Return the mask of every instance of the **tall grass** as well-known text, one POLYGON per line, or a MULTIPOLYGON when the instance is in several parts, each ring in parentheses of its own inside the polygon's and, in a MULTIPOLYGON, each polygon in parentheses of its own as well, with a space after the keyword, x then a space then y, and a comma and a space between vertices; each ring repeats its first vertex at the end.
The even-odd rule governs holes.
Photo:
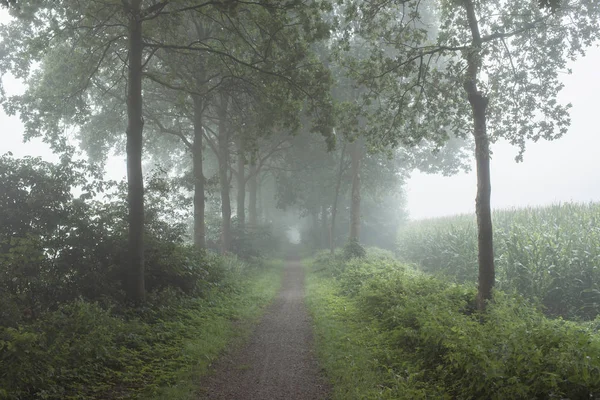
MULTIPOLYGON (((547 314, 569 318, 594 319, 600 312, 600 203, 585 204, 565 203, 546 207, 500 210, 493 213, 495 258, 497 277, 497 287, 505 291, 516 291, 542 305, 547 314)), ((477 281, 477 229, 475 216, 461 215, 459 216, 417 221, 409 224, 399 231, 397 253, 402 260, 416 264, 425 271, 442 275, 459 282, 477 281)))

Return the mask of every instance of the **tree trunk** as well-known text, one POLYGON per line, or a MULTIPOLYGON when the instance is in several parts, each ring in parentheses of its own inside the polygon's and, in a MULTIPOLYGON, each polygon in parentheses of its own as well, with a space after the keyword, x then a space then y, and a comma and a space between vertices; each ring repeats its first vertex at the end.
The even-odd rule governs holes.
POLYGON ((323 205, 321 207, 321 218, 320 241, 320 248, 327 248, 329 227, 328 218, 328 210, 327 206, 323 205))
POLYGON ((477 187, 476 210, 478 229, 478 258, 479 268, 477 305, 480 311, 485 311, 487 301, 492 298, 492 291, 495 281, 495 273, 493 247, 493 236, 490 201, 491 197, 489 142, 486 129, 486 113, 488 100, 477 88, 478 75, 481 63, 481 38, 472 0, 464 0, 464 5, 467 15, 467 19, 472 35, 472 48, 467 51, 467 70, 464 85, 473 114, 474 126, 475 152, 477 168, 477 187))
POLYGON ((479 266, 478 289, 478 310, 485 311, 486 302, 492 298, 492 289, 495 283, 495 273, 493 243, 493 232, 490 201, 491 197, 490 163, 489 152, 489 142, 486 131, 486 117, 485 112, 488 100, 479 93, 468 96, 472 106, 475 125, 475 146, 477 170, 477 189, 476 208, 478 231, 478 260, 479 266))
POLYGON ((360 222, 361 224, 360 216, 361 194, 360 168, 361 160, 361 147, 357 138, 351 145, 351 165, 352 183, 351 206, 350 233, 350 241, 360 242, 360 222))
POLYGON ((264 206, 263 195, 262 190, 263 184, 262 180, 259 180, 259 176, 257 174, 257 201, 258 199, 257 206, 257 221, 263 221, 260 223, 265 223, 264 210, 264 206))
POLYGON ((310 213, 311 214, 312 224, 311 230, 312 234, 312 242, 314 246, 315 249, 319 247, 319 222, 318 217, 319 211, 317 207, 313 208, 310 213))
POLYGON ((337 208, 339 196, 343 173, 344 163, 344 159, 346 147, 346 143, 344 143, 341 152, 339 168, 337 176, 334 197, 331 214, 331 220, 329 232, 329 238, 330 254, 333 255, 335 250, 335 225, 337 213, 337 208))
POLYGON ((255 227, 258 221, 257 214, 258 177, 257 179, 258 171, 255 162, 251 161, 250 167, 249 178, 249 205, 248 209, 249 223, 250 226, 255 227))
POLYGON ((246 217, 245 212, 245 205, 246 185, 244 151, 244 141, 242 136, 238 134, 237 143, 237 201, 236 203, 237 207, 237 211, 238 225, 243 234, 243 232, 245 225, 245 221, 246 217))
POLYGON ((218 110, 219 126, 218 130, 219 132, 218 140, 219 154, 219 177, 221 197, 222 224, 221 241, 221 251, 223 255, 230 250, 231 240, 231 215, 230 190, 228 174, 229 166, 229 135, 227 121, 228 95, 224 94, 221 97, 221 103, 218 110))
POLYGON ((193 164, 194 190, 194 246, 199 249, 205 248, 205 203, 204 182, 202 153, 203 141, 203 101, 201 97, 197 95, 193 97, 194 105, 194 139, 192 152, 193 164))
MULTIPOLYGON (((203 144, 204 126, 203 115, 205 106, 203 97, 197 94, 192 96, 194 108, 193 113, 193 119, 194 135, 192 147, 193 174, 194 184, 194 197, 193 201, 194 215, 194 246, 198 249, 202 249, 206 247, 205 206, 205 178, 203 174, 203 144)), ((197 59, 195 78, 195 88, 197 92, 201 92, 205 85, 206 74, 205 73, 205 60, 204 55, 200 54, 197 59)), ((194 20, 195 34, 190 31, 190 40, 203 40, 208 35, 208 31, 199 20, 194 20)))
POLYGON ((129 50, 128 67, 128 81, 127 106, 128 124, 126 133, 127 139, 126 149, 127 157, 128 201, 128 222, 129 226, 128 241, 129 264, 130 271, 127 292, 130 299, 138 303, 143 302, 145 298, 144 235, 144 189, 142 165, 143 135, 142 94, 142 66, 143 48, 142 35, 141 0, 132 0, 129 5, 128 46, 129 50))

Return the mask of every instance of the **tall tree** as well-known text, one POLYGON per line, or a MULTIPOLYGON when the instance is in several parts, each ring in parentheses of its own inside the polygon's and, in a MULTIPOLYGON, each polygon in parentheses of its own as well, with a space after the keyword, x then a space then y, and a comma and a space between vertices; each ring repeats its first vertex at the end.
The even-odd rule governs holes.
POLYGON ((155 19, 167 3, 152 4, 145 8, 141 0, 132 0, 108 5, 101 1, 56 3, 47 1, 37 2, 20 2, 18 7, 13 8, 14 20, 2 27, 4 51, 1 62, 2 72, 10 72, 26 80, 27 90, 24 95, 13 96, 5 101, 5 109, 10 113, 18 112, 25 123, 26 137, 41 135, 59 151, 64 151, 69 145, 64 133, 65 128, 83 124, 93 112, 93 106, 102 100, 90 97, 90 89, 98 82, 118 75, 122 69, 127 69, 127 118, 126 139, 129 221, 128 273, 127 292, 131 299, 138 302, 143 301, 145 293, 144 276, 144 195, 142 165, 143 125, 142 108, 142 71, 144 67, 144 47, 142 24, 155 19), (31 67, 40 62, 41 68, 37 70, 31 67))
POLYGON ((538 1, 513 0, 502 3, 491 1, 442 1, 436 13, 433 2, 403 1, 400 9, 396 3, 380 0, 348 7, 348 17, 358 17, 362 22, 358 34, 365 38, 367 57, 349 62, 355 77, 370 89, 362 97, 364 102, 371 102, 376 98, 386 100, 369 115, 368 136, 380 146, 414 145, 424 138, 441 144, 451 137, 464 137, 470 132, 475 141, 478 178, 477 213, 479 224, 479 283, 478 308, 484 310, 494 284, 493 244, 491 231, 489 161, 489 142, 503 137, 520 148, 518 159, 522 157, 527 140, 554 139, 563 135, 569 126, 568 105, 559 104, 557 96, 562 86, 557 76, 568 60, 576 57, 599 36, 600 4, 589 0, 574 0, 551 12, 539 6, 538 1))
POLYGON ((463 5, 465 9, 467 20, 471 33, 471 46, 467 54, 467 67, 463 84, 471 108, 474 128, 473 133, 475 141, 475 153, 477 169, 477 185, 476 210, 478 229, 478 261, 480 270, 478 277, 478 306, 480 310, 484 310, 486 301, 492 298, 492 291, 495 281, 495 274, 491 207, 490 200, 491 196, 490 159, 489 139, 487 134, 486 113, 489 100, 484 93, 478 90, 479 72, 483 61, 482 56, 482 40, 473 2, 469 0, 463 0, 463 5))
POLYGON ((229 96, 226 92, 220 95, 220 102, 218 106, 218 141, 219 175, 219 181, 221 196, 221 211, 222 215, 221 236, 221 252, 224 254, 231 250, 231 212, 230 191, 229 168, 229 142, 230 138, 228 118, 229 96))
POLYGON ((336 220, 341 187, 343 175, 346 168, 345 164, 346 143, 344 142, 341 148, 341 153, 339 159, 339 164, 336 177, 333 201, 331 207, 331 214, 329 232, 329 242, 330 254, 333 255, 335 251, 335 234, 336 220))
POLYGON ((142 17, 141 0, 131 0, 131 2, 124 2, 129 21, 128 30, 128 82, 127 105, 128 122, 127 131, 127 168, 129 223, 129 259, 131 271, 129 294, 136 301, 143 301, 145 297, 144 240, 144 191, 142 165, 143 130, 142 99, 142 65, 143 53, 142 30, 142 17))
POLYGON ((361 179, 360 175, 362 154, 363 150, 359 138, 350 144, 351 162, 351 177, 352 181, 351 188, 351 207, 350 230, 349 238, 350 242, 360 243, 361 201, 361 179))

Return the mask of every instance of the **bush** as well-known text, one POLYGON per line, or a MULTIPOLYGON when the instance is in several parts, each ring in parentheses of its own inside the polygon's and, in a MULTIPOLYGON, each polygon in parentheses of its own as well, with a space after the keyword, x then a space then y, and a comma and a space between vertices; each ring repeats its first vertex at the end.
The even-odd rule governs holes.
POLYGON ((271 225, 255 225, 257 226, 245 225, 242 230, 235 217, 232 222, 232 240, 231 249, 233 253, 244 259, 263 257, 273 255, 281 247, 281 239, 273 234, 271 225))
POLYGON ((579 323, 549 319, 537 310, 527 299, 498 291, 483 318, 476 310, 476 291, 473 284, 462 285, 448 282, 394 263, 368 259, 353 260, 342 267, 332 264, 340 294, 356 302, 360 315, 357 319, 373 333, 373 343, 377 343, 373 356, 382 372, 380 385, 389 385, 394 394, 388 398, 409 398, 419 393, 419 397, 455 398, 467 399, 594 398, 600 396, 600 336, 597 329, 600 323, 579 323))
POLYGON ((362 258, 366 257, 366 251, 362 245, 356 240, 351 239, 345 244, 343 251, 344 258, 348 260, 355 258, 362 258))
POLYGON ((366 248, 366 254, 369 259, 395 260, 396 258, 395 254, 392 251, 376 247, 371 246, 366 248))
MULTIPOLYGON (((64 160, 59 164, 51 164, 36 158, 15 159, 7 155, 0 157, 0 177, 3 193, 0 200, 0 285, 1 322, 3 326, 14 326, 23 319, 34 319, 46 312, 56 310, 60 305, 82 298, 92 302, 105 300, 125 302, 123 283, 127 276, 127 214, 125 185, 100 180, 93 169, 80 162, 76 163, 64 160), (92 200, 95 194, 104 193, 104 202, 92 200), (83 193, 77 198, 72 195, 76 189, 83 193)), ((165 181, 153 176, 148 182, 146 194, 146 239, 145 243, 146 287, 151 292, 174 288, 184 293, 198 295, 221 279, 216 259, 184 244, 185 225, 172 209, 172 189, 165 181)))
POLYGON ((8 155, 0 158, 0 248, 0 399, 146 398, 160 386, 175 383, 182 371, 208 364, 225 345, 232 334, 229 320, 242 312, 251 314, 273 294, 276 286, 272 279, 261 278, 259 284, 246 294, 247 278, 252 278, 244 263, 233 257, 223 258, 185 245, 185 223, 174 208, 173 192, 166 181, 154 177, 148 182, 146 194, 145 255, 147 302, 134 308, 126 302, 122 285, 127 276, 127 211, 124 185, 101 181, 82 163, 74 164, 65 159, 59 166, 36 159, 15 160, 8 155), (105 190, 103 202, 92 200, 94 195, 105 190), (74 190, 83 192, 77 199, 73 195, 74 190))
MULTIPOLYGON (((89 396, 105 390, 117 379, 120 368, 118 361, 126 358, 128 344, 124 337, 117 339, 125 329, 124 322, 117 318, 111 317, 109 311, 104 310, 97 305, 80 301, 61 306, 54 312, 45 314, 31 325, 18 328, 0 328, 0 364, 12 368, 3 368, 0 377, 0 386, 5 390, 3 398, 11 399, 36 398, 60 399, 72 396, 89 396)), ((134 335, 134 324, 126 328, 129 335, 134 335)))

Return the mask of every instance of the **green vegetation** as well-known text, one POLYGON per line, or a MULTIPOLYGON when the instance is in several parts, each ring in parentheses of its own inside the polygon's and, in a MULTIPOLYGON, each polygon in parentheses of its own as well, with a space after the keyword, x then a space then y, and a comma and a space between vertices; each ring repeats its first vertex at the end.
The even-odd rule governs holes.
MULTIPOLYGON (((231 259, 229 268, 220 282, 213 282, 214 287, 202 297, 183 297, 170 290, 152 296, 144 308, 139 310, 104 306, 98 303, 79 300, 68 303, 30 323, 22 324, 18 328, 0 327, 0 398, 13 399, 37 398, 52 399, 72 399, 151 398, 178 399, 191 398, 198 388, 197 379, 234 338, 246 331, 244 322, 256 319, 264 305, 271 300, 279 286, 280 265, 262 266, 250 266, 231 259)), ((224 268, 223 262, 219 262, 214 268, 224 268)))
POLYGON ((71 399, 162 398, 184 398, 198 388, 194 381, 237 334, 244 331, 232 326, 232 321, 248 321, 257 317, 261 309, 274 295, 279 285, 281 265, 256 258, 246 262, 234 256, 223 257, 195 249, 184 242, 185 224, 178 220, 171 204, 172 199, 166 181, 152 179, 147 187, 145 274, 148 297, 143 304, 133 304, 128 300, 124 288, 129 277, 122 273, 126 264, 126 210, 122 185, 99 180, 89 166, 64 160, 59 164, 47 163, 35 158, 17 159, 4 155, 0 159, 0 176, 3 194, 0 198, 0 327, 0 399, 71 399), (96 192, 104 192, 104 202, 92 200, 96 192), (82 192, 78 198, 72 194, 75 190, 82 192))
POLYGON ((568 206, 496 216, 494 261, 490 179, 490 143, 500 139, 518 147, 520 159, 528 141, 558 139, 568 131, 570 105, 561 102, 562 71, 600 39, 600 1, 434 0, 245 1, 139 0, 103 1, 0 0, 11 16, 0 25, 0 103, 5 113, 20 117, 24 140, 36 138, 49 145, 60 162, 0 155, 0 396, 10 399, 179 398, 192 396, 196 378, 235 335, 231 322, 252 319, 274 294, 279 275, 263 259, 281 251, 287 234, 309 251, 346 245, 341 255, 318 259, 311 283, 311 304, 317 320, 322 352, 339 397, 578 398, 599 395, 597 321, 600 312, 598 206, 568 206), (402 185, 413 170, 451 174, 467 166, 473 154, 477 165, 477 219, 412 224, 399 234, 402 258, 444 278, 433 277, 398 264, 388 253, 362 246, 394 247, 396 231, 405 218, 402 185), (106 181, 104 168, 115 154, 125 156, 126 182, 106 181), (15 77, 24 87, 11 87, 15 77))
POLYGON ((476 310, 476 290, 474 285, 449 283, 383 256, 345 261, 339 256, 332 258, 321 254, 312 264, 308 280, 308 296, 310 309, 315 319, 318 353, 333 387, 333 399, 417 399, 424 398, 471 399, 592 398, 600 394, 600 338, 598 321, 579 323, 550 319, 532 307, 526 299, 497 292, 494 303, 489 307, 483 320, 476 310))
MULTIPOLYGON (((37 398, 52 399, 72 399, 151 398, 178 399, 191 398, 198 389, 197 380, 210 364, 240 332, 240 327, 249 326, 243 323, 257 318, 264 305, 271 300, 279 286, 280 265, 260 266, 245 265, 237 260, 231 260, 229 268, 219 282, 213 282, 214 287, 202 297, 182 297, 170 289, 152 296, 145 307, 139 310, 104 306, 96 302, 78 300, 62 305, 56 310, 18 328, 0 327, 0 398, 13 399, 37 398)), ((214 268, 225 268, 222 261, 214 268)))
MULTIPOLYGON (((514 291, 542 305, 546 314, 571 319, 575 318, 594 319, 600 311, 600 234, 600 204, 573 204, 567 203, 546 207, 498 211, 494 212, 494 249, 497 272, 497 287, 506 292, 514 291)), ((464 215, 459 216, 412 222, 399 231, 397 253, 403 261, 414 263, 424 271, 442 275, 458 282, 477 282, 477 230, 475 217, 464 215)))

